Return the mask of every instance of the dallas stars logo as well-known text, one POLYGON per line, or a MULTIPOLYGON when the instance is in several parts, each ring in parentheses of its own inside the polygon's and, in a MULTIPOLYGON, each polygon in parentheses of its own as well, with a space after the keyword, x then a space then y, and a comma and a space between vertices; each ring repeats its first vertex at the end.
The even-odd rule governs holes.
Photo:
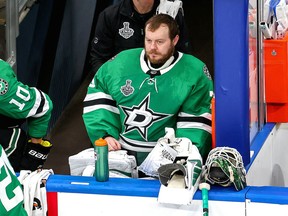
POLYGON ((147 141, 147 133, 148 129, 153 123, 163 119, 169 116, 171 116, 170 115, 159 113, 154 112, 153 110, 149 108, 150 100, 150 94, 148 94, 142 102, 137 106, 133 106, 132 108, 121 106, 120 106, 126 116, 124 122, 125 128, 124 133, 127 133, 134 130, 137 130, 142 137, 147 141))

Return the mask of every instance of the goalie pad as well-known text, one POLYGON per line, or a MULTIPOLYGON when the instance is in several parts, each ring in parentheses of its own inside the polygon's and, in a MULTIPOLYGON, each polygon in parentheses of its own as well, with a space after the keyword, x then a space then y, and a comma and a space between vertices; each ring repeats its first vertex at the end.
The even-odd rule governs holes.
POLYGON ((154 177, 158 177, 158 169, 160 166, 165 164, 172 163, 175 158, 177 154, 177 151, 170 146, 174 144, 175 143, 170 143, 168 139, 164 137, 159 139, 156 145, 153 149, 148 155, 145 159, 140 165, 138 169, 142 172, 149 176, 154 177))
POLYGON ((40 144, 35 144, 31 142, 28 141, 25 147, 25 149, 22 161, 21 162, 21 170, 29 170, 33 171, 37 169, 39 166, 43 166, 44 163, 47 159, 49 153, 52 147, 52 144, 47 140, 42 140, 44 141, 40 144))
MULTIPOLYGON (((135 157, 127 154, 127 151, 123 150, 116 151, 111 151, 108 153, 109 171, 109 177, 128 177, 137 178, 137 166, 135 157)), ((70 175, 85 176, 93 176, 95 169, 95 165, 94 148, 90 148, 82 151, 77 154, 73 155, 68 158, 69 162, 70 170, 70 175)))
POLYGON ((198 188, 198 185, 195 186, 196 182, 200 179, 200 175, 202 170, 202 158, 196 146, 193 146, 193 151, 191 148, 191 153, 189 153, 189 155, 182 154, 182 156, 180 155, 176 156, 176 157, 173 163, 164 165, 159 168, 158 171, 159 175, 159 179, 162 185, 167 186, 168 186, 173 176, 178 173, 178 174, 182 175, 185 184, 184 188, 188 189, 189 191, 193 187, 198 188))
MULTIPOLYGON (((159 178, 161 185, 158 197, 158 202, 161 203, 180 204, 187 205, 192 203, 193 197, 195 193, 198 188, 201 176, 202 168, 202 158, 197 147, 191 144, 189 151, 184 151, 177 155, 173 163, 161 166, 158 170, 159 178)), ((182 149, 186 150, 187 148, 182 149)))
POLYGON ((194 154, 195 151, 198 156, 199 151, 196 146, 193 145, 191 141, 187 138, 175 138, 175 133, 173 128, 165 128, 165 132, 166 132, 165 136, 159 139, 156 145, 139 167, 139 170, 149 176, 154 177, 158 177, 158 170, 160 166, 167 164, 173 163, 177 159, 182 158, 187 159, 189 155, 194 154))

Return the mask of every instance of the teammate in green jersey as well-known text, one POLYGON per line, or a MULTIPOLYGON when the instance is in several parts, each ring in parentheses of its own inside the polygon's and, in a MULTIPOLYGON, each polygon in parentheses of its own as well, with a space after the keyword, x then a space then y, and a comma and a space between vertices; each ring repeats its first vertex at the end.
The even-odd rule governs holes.
POLYGON ((23 193, 22 188, 15 174, 13 169, 10 164, 4 150, 3 149, 1 145, 0 146, 0 215, 3 216, 27 216, 27 212, 25 210, 23 206, 23 193))
POLYGON ((43 165, 47 157, 52 145, 49 141, 43 139, 47 131, 53 105, 48 95, 36 88, 25 85, 17 80, 17 78, 13 70, 8 63, 0 59, 0 142, 2 145, 15 172, 19 172, 21 169, 25 169, 34 171, 39 165, 43 165), (20 127, 26 122, 27 124, 27 133, 20 127))
POLYGON ((126 149, 128 153, 136 156, 138 165, 143 161, 156 144, 158 139, 165 135, 165 127, 170 127, 175 129, 176 136, 189 138, 198 148, 204 159, 211 149, 211 101, 213 94, 213 83, 206 65, 201 61, 193 56, 176 51, 175 47, 179 39, 179 32, 177 24, 173 18, 164 14, 159 14, 148 20, 145 26, 145 48, 139 48, 123 51, 107 62, 100 68, 89 86, 84 102, 83 119, 89 136, 92 143, 100 137, 106 138, 110 150, 126 149))

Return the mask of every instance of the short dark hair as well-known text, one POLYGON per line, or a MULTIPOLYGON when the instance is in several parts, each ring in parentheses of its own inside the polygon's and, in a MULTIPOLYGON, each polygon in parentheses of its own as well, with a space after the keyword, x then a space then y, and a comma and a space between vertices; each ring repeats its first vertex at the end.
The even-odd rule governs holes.
POLYGON ((153 32, 159 28, 161 24, 164 24, 168 26, 169 32, 169 36, 172 41, 176 36, 177 35, 179 35, 179 28, 177 23, 174 18, 169 15, 165 14, 157 14, 150 18, 145 24, 145 30, 148 25, 149 25, 149 27, 148 29, 153 32))

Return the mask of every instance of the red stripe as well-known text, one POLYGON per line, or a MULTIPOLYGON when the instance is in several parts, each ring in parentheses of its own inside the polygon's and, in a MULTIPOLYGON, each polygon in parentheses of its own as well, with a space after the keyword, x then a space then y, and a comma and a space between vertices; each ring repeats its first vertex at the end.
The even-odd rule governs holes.
POLYGON ((58 216, 58 199, 57 192, 47 192, 47 200, 48 212, 48 216, 58 216))

